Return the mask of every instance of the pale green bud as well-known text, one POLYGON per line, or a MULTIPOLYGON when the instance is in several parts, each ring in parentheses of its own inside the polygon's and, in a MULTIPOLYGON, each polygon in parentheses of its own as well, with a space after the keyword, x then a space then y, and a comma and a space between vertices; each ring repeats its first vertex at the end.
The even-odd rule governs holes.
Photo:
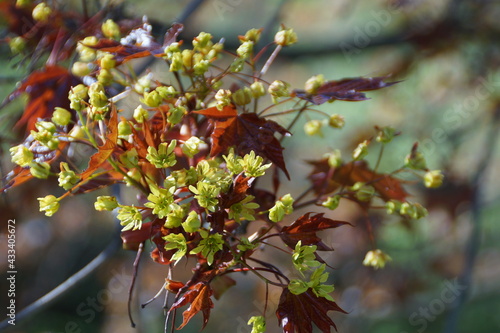
POLYGON ((322 74, 313 76, 306 81, 305 85, 305 89, 308 94, 315 94, 319 88, 320 87, 324 84, 325 80, 323 75, 322 74))
POLYGON ((133 117, 138 123, 142 123, 148 120, 149 118, 149 113, 146 109, 139 105, 134 111, 133 113, 133 117))
POLYGON ((89 96, 89 100, 90 104, 96 108, 103 108, 107 106, 108 104, 108 99, 105 93, 105 92, 104 88, 102 84, 98 82, 94 82, 94 83, 90 85, 88 92, 89 96))
POLYGON ((216 106, 218 110, 222 110, 224 106, 227 106, 231 104, 231 96, 232 94, 230 90, 228 90, 220 89, 220 91, 219 89, 214 97, 216 101, 217 101, 216 106))
POLYGON ((247 41, 251 41, 255 43, 257 43, 260 39, 261 34, 263 29, 256 29, 255 28, 248 30, 245 34, 244 39, 247 41))
POLYGON ((141 101, 145 104, 150 107, 157 107, 162 103, 162 99, 159 93, 155 90, 152 90, 154 91, 144 93, 144 97, 141 101))
POLYGON ((277 99, 281 97, 289 97, 290 95, 289 90, 288 92, 289 85, 283 81, 280 80, 276 80, 269 86, 268 91, 271 95, 274 103, 277 103, 277 99))
POLYGON ((114 68, 115 68, 116 64, 116 59, 115 61, 114 55, 107 53, 100 59, 100 65, 102 69, 106 69, 108 70, 114 68))
POLYGON ((11 50, 11 52, 15 55, 22 53, 25 50, 26 46, 26 40, 22 37, 18 36, 13 38, 9 40, 9 46, 11 50))
POLYGON ((253 53, 254 43, 253 41, 246 41, 240 45, 236 51, 236 52, 240 58, 246 59, 251 57, 253 53))
POLYGON ((118 136, 123 139, 129 138, 127 137, 132 134, 132 129, 129 123, 126 119, 122 119, 118 124, 118 136))
POLYGON ((51 119, 53 123, 58 125, 61 126, 65 126, 69 124, 71 120, 71 112, 65 109, 60 107, 56 107, 54 111, 51 119))
POLYGON ((345 123, 345 121, 344 117, 338 114, 333 114, 329 119, 329 126, 339 129, 344 127, 345 123))
POLYGON ((296 33, 292 30, 294 29, 287 29, 282 26, 281 30, 276 33, 274 40, 277 45, 286 46, 292 45, 292 44, 296 43, 298 39, 296 33))
POLYGON ((232 99, 236 105, 245 105, 250 103, 252 99, 252 93, 250 89, 251 88, 245 87, 243 88, 238 90, 232 94, 232 99))
POLYGON ((333 152, 325 154, 326 155, 324 156, 328 158, 328 164, 331 168, 335 168, 341 166, 342 164, 342 155, 340 150, 339 149, 335 149, 333 152))
POLYGON ((58 176, 58 180, 59 186, 67 190, 71 189, 76 184, 77 184, 80 179, 76 174, 75 172, 70 169, 68 164, 64 162, 61 162, 60 167, 61 170, 58 176))
POLYGON ((78 85, 74 87, 72 87, 69 93, 70 107, 70 108, 74 110, 79 111, 83 110, 86 106, 85 101, 88 97, 88 89, 85 85, 81 84, 78 85))
POLYGON ((173 53, 171 57, 171 62, 169 70, 172 72, 178 71, 182 70, 183 64, 183 57, 181 52, 175 52, 177 53, 173 53))
POLYGON ((323 135, 322 130, 323 124, 321 121, 317 120, 310 120, 304 124, 304 130, 307 135, 312 136, 317 135, 321 136, 323 135))
POLYGON ((100 211, 106 210, 107 211, 111 211, 118 207, 118 203, 116 197, 112 196, 98 196, 94 204, 95 210, 100 211))
POLYGON ((329 197, 328 196, 327 200, 322 203, 322 207, 323 206, 331 210, 335 210, 339 205, 341 197, 339 196, 341 195, 337 195, 329 197))
POLYGON ((134 86, 134 88, 137 92, 142 94, 149 91, 151 87, 152 73, 149 73, 145 75, 138 79, 134 86))
POLYGON ((266 90, 263 83, 259 81, 256 81, 252 83, 250 87, 252 94, 252 95, 254 98, 258 98, 265 95, 266 94, 266 90))
POLYGON ((112 84, 114 79, 113 75, 110 70, 106 69, 101 69, 97 77, 98 82, 102 84, 104 86, 108 86, 112 84))
POLYGON ((90 74, 93 68, 93 64, 91 63, 78 61, 73 64, 71 71, 73 75, 82 77, 87 75, 90 74))

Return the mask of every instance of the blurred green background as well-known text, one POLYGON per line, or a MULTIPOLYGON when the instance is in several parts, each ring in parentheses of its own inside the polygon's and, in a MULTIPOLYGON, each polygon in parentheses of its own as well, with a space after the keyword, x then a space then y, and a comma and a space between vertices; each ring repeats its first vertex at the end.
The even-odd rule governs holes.
MULTIPOLYGON (((347 156, 357 143, 374 135, 373 126, 393 126, 403 133, 384 152, 381 170, 388 172, 399 167, 415 142, 419 142, 430 168, 444 170, 447 178, 442 188, 430 191, 415 184, 409 187, 414 200, 429 208, 429 217, 409 223, 377 214, 370 216, 377 238, 377 246, 390 254, 393 260, 384 270, 374 270, 363 266, 362 261, 370 246, 365 222, 354 205, 344 205, 328 216, 337 219, 351 221, 356 228, 340 228, 324 237, 337 251, 322 256, 332 267, 331 276, 336 287, 334 298, 349 315, 332 314, 340 332, 359 333, 435 333, 500 332, 500 227, 498 219, 500 212, 498 183, 500 154, 497 147, 500 104, 500 5, 498 1, 478 0, 342 0, 278 1, 206 0, 188 17, 181 38, 188 42, 201 31, 211 32, 216 40, 225 38, 226 50, 238 47, 237 37, 251 28, 265 27, 264 37, 269 43, 281 23, 296 30, 300 43, 284 50, 265 77, 269 81, 281 79, 300 89, 310 76, 320 74, 331 80, 347 77, 389 75, 402 82, 387 89, 367 93, 371 100, 353 103, 339 101, 319 107, 324 112, 341 114, 347 120, 344 130, 324 128, 323 137, 307 137, 300 131, 285 143, 285 155, 293 180, 283 184, 282 192, 300 193, 307 185, 306 175, 311 171, 305 160, 318 158, 333 149, 341 149, 347 156)), ((5 224, 9 217, 17 220, 17 301, 20 308, 26 306, 59 284, 95 257, 113 238, 114 222, 112 216, 91 210, 94 195, 70 198, 53 218, 47 219, 39 212, 36 198, 47 194, 49 189, 35 181, 9 192, 1 197, 2 253, 6 247, 5 224)), ((161 290, 168 269, 148 259, 152 244, 147 244, 140 267, 132 311, 138 328, 131 329, 127 314, 127 296, 135 253, 120 251, 93 274, 42 312, 15 327, 11 332, 163 332, 162 298, 143 309, 139 306, 161 290)), ((258 315, 264 298, 264 286, 251 276, 237 277, 238 284, 217 300, 205 332, 251 332, 246 323, 250 316, 258 315)), ((123 1, 124 15, 134 17, 147 16, 158 33, 180 18, 191 1, 123 1)), ((0 111, 0 130, 3 177, 11 166, 8 147, 18 143, 12 128, 22 111, 23 100, 18 100, 0 111)), ((0 97, 6 97, 25 73, 22 67, 13 69, 9 48, 4 44, 1 49, 0 97)), ((280 332, 274 313, 279 292, 270 288, 267 332, 280 332)), ((201 316, 197 316, 182 332, 198 332, 201 327, 201 316)), ((5 282, 6 259, 0 261, 2 286, 5 282)), ((374 149, 367 158, 373 165, 379 151, 374 149)), ((266 250, 263 255, 280 259, 277 252, 266 250)), ((80 1, 68 1, 67 5, 80 9, 80 1)), ((2 289, 2 310, 6 293, 2 289)), ((2 39, 7 33, 2 26, 2 39)))

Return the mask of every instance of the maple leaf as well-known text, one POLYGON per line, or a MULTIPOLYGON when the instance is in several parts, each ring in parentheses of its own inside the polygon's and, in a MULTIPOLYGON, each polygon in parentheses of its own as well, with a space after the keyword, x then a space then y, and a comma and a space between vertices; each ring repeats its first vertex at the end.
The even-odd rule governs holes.
POLYGON ((324 160, 308 162, 314 166, 314 170, 309 177, 313 184, 315 192, 319 194, 327 194, 332 192, 342 186, 351 186, 358 182, 368 183, 374 187, 384 201, 395 200, 405 202, 408 195, 402 185, 402 181, 396 178, 386 174, 379 174, 370 169, 366 161, 356 161, 348 163, 336 168, 333 173, 329 173, 330 167, 326 158, 324 160))
POLYGON ((199 282, 194 285, 177 300, 171 307, 169 311, 179 308, 185 305, 190 303, 188 309, 183 312, 183 323, 176 329, 181 330, 191 319, 194 315, 201 311, 203 314, 203 324, 202 329, 205 327, 209 319, 211 309, 214 307, 213 301, 211 299, 212 294, 212 290, 209 285, 205 282, 199 282))
POLYGON ((318 213, 311 216, 312 213, 306 213, 293 222, 290 226, 283 227, 279 234, 284 243, 293 249, 299 240, 304 245, 316 245, 319 251, 331 251, 332 249, 323 243, 321 239, 315 234, 319 231, 332 228, 336 228, 343 225, 351 225, 347 222, 329 219, 324 217, 324 213, 318 213))
POLYGON ((316 105, 319 105, 329 101, 337 100, 350 101, 361 101, 369 99, 362 91, 367 91, 379 89, 386 87, 388 87, 400 82, 401 81, 389 82, 383 82, 388 77, 361 78, 348 78, 336 81, 328 81, 318 88, 314 94, 310 94, 303 90, 299 90, 297 89, 293 91, 296 97, 306 100, 316 105))
POLYGON ((29 98, 23 114, 15 126, 18 127, 26 126, 27 132, 34 130, 36 122, 40 119, 48 118, 53 112, 56 106, 69 109, 69 103, 68 94, 72 86, 78 85, 80 80, 63 67, 57 66, 46 66, 40 70, 32 72, 15 91, 10 94, 4 102, 1 107, 16 98, 23 93, 28 93, 29 98))
POLYGON ((317 297, 311 288, 298 295, 291 293, 287 287, 282 292, 276 314, 284 333, 313 333, 312 322, 324 333, 329 333, 332 326, 337 331, 337 327, 328 315, 328 311, 335 311, 347 313, 334 302, 322 297, 317 297))
POLYGON ((220 200, 219 200, 221 207, 228 208, 232 205, 239 202, 243 200, 248 196, 247 192, 251 185, 255 179, 254 177, 247 177, 243 176, 243 173, 239 173, 235 178, 231 186, 230 190, 222 195, 220 200))
POLYGON ((233 106, 225 106, 221 112, 215 107, 192 112, 203 115, 215 122, 215 127, 211 135, 212 145, 210 155, 214 156, 224 152, 229 148, 234 146, 238 154, 243 156, 253 150, 258 155, 268 159, 285 172, 286 176, 290 179, 283 157, 283 151, 284 149, 274 135, 275 131, 285 136, 290 134, 287 130, 275 122, 261 118, 254 113, 246 113, 239 115, 233 106))
POLYGON ((118 136, 118 120, 116 108, 113 105, 112 108, 110 118, 107 125, 108 129, 108 132, 106 136, 107 139, 104 144, 98 147, 98 152, 97 152, 91 156, 88 167, 85 171, 81 173, 80 178, 84 181, 96 170, 106 162, 106 161, 111 155, 115 149, 118 136))

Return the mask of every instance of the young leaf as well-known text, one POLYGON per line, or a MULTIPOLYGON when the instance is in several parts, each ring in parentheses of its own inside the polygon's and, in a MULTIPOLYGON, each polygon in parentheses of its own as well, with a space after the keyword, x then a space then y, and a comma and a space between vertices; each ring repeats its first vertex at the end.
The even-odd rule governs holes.
POLYGON ((365 161, 356 161, 345 164, 338 167, 330 174, 330 167, 327 160, 323 159, 324 160, 309 162, 315 167, 309 178, 312 182, 316 193, 327 194, 332 192, 342 186, 351 186, 358 182, 368 183, 373 186, 384 201, 395 200, 405 202, 408 195, 402 185, 402 181, 396 178, 386 174, 379 174, 370 169, 365 161))
POLYGON ((211 157, 226 151, 234 145, 238 154, 243 156, 253 150, 257 156, 258 155, 268 159, 285 172, 286 176, 290 178, 286 168, 282 152, 284 149, 274 135, 275 131, 283 135, 290 133, 287 130, 275 122, 261 118, 253 113, 246 113, 239 115, 233 106, 225 106, 221 112, 215 106, 204 110, 194 111, 194 113, 201 114, 215 122, 215 127, 211 135, 212 140, 211 157))
POLYGON ((322 240, 315 234, 319 231, 332 228, 336 228, 346 224, 350 225, 350 223, 342 221, 334 220, 327 218, 325 218, 323 213, 319 213, 311 216, 311 213, 307 213, 295 221, 289 226, 283 227, 280 233, 280 236, 284 243, 288 245, 290 248, 294 249, 298 241, 301 241, 302 245, 316 245, 320 251, 328 251, 332 249, 322 242, 322 240))
POLYGON ((313 329, 312 325, 313 323, 324 333, 329 333, 332 326, 336 331, 337 329, 335 324, 328 315, 328 311, 335 311, 347 313, 334 302, 324 297, 317 297, 311 288, 300 294, 296 295, 290 292, 288 288, 285 287, 281 295, 276 315, 282 328, 284 333, 312 333, 313 329))
POLYGON ((176 329, 181 330, 191 319, 194 315, 201 311, 203 314, 203 324, 202 329, 205 327, 209 319, 211 309, 215 306, 214 305, 211 299, 212 294, 212 290, 208 284, 204 282, 198 282, 193 286, 176 301, 171 307, 169 311, 179 308, 187 304, 190 304, 189 308, 183 312, 183 323, 176 329))
POLYGON ((348 78, 336 81, 330 81, 326 82, 321 86, 318 89, 314 94, 309 94, 304 90, 294 90, 295 96, 310 102, 316 105, 319 105, 329 101, 337 100, 350 101, 361 101, 369 99, 362 91, 367 91, 379 89, 393 85, 401 81, 389 82, 383 82, 388 77, 375 77, 371 78, 348 78))

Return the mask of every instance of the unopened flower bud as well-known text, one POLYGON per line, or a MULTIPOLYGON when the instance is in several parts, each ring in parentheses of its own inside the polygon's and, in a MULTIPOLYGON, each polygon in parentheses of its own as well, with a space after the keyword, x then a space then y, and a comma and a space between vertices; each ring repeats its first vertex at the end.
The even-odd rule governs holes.
POLYGON ((240 105, 245 105, 250 103, 252 99, 252 93, 250 89, 251 88, 245 87, 243 88, 238 90, 232 94, 232 98, 235 104, 240 105))
POLYGON ((155 89, 158 93, 162 99, 170 99, 175 97, 178 93, 173 86, 160 86, 155 89))
POLYGON ((152 77, 152 73, 149 73, 145 75, 138 79, 134 86, 134 88, 137 92, 142 94, 145 92, 151 91, 150 90, 152 77))
POLYGON ((414 203, 413 205, 414 209, 413 214, 410 216, 414 219, 419 219, 427 216, 428 214, 428 213, 427 209, 420 204, 418 203, 414 203))
POLYGON ((333 151, 333 152, 325 154, 325 158, 326 156, 328 159, 328 164, 331 168, 335 168, 341 166, 342 164, 342 155, 340 150, 338 149, 337 149, 333 151))
POLYGON ((171 62, 169 70, 172 72, 178 71, 182 69, 183 63, 183 58, 181 52, 176 52, 175 54, 174 52, 171 58, 171 62))
POLYGON ((157 107, 161 104, 162 100, 161 96, 159 94, 156 90, 152 90, 154 91, 144 93, 144 97, 142 100, 143 103, 150 107, 157 107))
POLYGON ((89 101, 91 105, 97 108, 102 108, 108 105, 108 99, 105 93, 105 92, 104 88, 102 84, 98 82, 95 82, 90 86, 88 91, 89 97, 89 101))
POLYGON ((211 42, 212 36, 210 33, 202 32, 200 32, 198 36, 194 38, 192 43, 195 50, 203 51, 207 49, 212 47, 213 43, 211 42))
POLYGON ((102 24, 101 29, 104 36, 108 38, 118 40, 121 36, 120 28, 118 24, 111 19, 108 19, 102 24))
POLYGON ((287 46, 291 45, 297 42, 297 36, 293 29, 287 29, 282 26, 282 30, 278 31, 275 36, 274 40, 277 45, 286 46, 287 46))
POLYGON ((100 211, 106 210, 107 211, 111 211, 118 207, 118 203, 116 197, 112 196, 98 196, 94 204, 95 210, 100 211))
POLYGON ((23 8, 29 6, 32 2, 32 0, 17 0, 16 3, 16 8, 23 8))
POLYGON ((43 22, 47 22, 52 12, 51 8, 44 2, 41 2, 33 9, 32 16, 35 21, 43 22))
POLYGON ((85 99, 89 98, 88 97, 88 89, 85 85, 81 84, 78 85, 74 87, 72 87, 69 93, 70 107, 72 109, 78 111, 80 111, 87 106, 85 104, 85 99))
POLYGON ((345 121, 344 117, 338 114, 333 114, 329 119, 329 126, 340 129, 340 128, 344 127, 345 123, 345 121))
POLYGON ((254 42, 250 41, 246 41, 240 45, 236 51, 236 52, 238 55, 240 57, 244 59, 250 58, 253 52, 254 42))
POLYGON ((132 130, 130 125, 128 121, 126 119, 122 119, 118 124, 118 136, 123 139, 128 138, 129 135, 132 134, 132 130))
POLYGON ((266 91, 263 83, 259 81, 256 81, 252 83, 250 87, 252 94, 252 95, 254 98, 258 98, 265 95, 266 93, 266 91))
POLYGON ((186 49, 181 52, 182 58, 182 64, 187 68, 191 68, 192 66, 192 61, 194 52, 192 50, 186 49))
POLYGON ((288 84, 284 82, 279 80, 276 80, 269 86, 268 91, 271 95, 274 103, 276 103, 278 98, 281 97, 289 97, 290 95, 289 91, 288 90, 289 86, 288 84))
POLYGON ((60 107, 56 107, 54 111, 51 119, 53 123, 60 126, 64 126, 68 125, 71 120, 71 112, 65 109, 60 107))
POLYGON ((143 123, 143 122, 148 120, 149 119, 149 115, 148 111, 141 106, 139 106, 134 110, 133 114, 133 118, 139 123, 143 123))
POLYGON ((424 183, 427 188, 437 188, 441 186, 442 185, 444 176, 440 170, 433 170, 427 172, 424 177, 424 183))
POLYGON ((251 41, 255 43, 257 43, 259 40, 263 29, 256 29, 255 28, 248 30, 245 34, 244 39, 247 41, 251 41))
POLYGON ((108 53, 109 54, 105 54, 100 60, 100 65, 102 69, 109 69, 107 70, 114 68, 116 65, 116 61, 113 55, 108 53))
POLYGON ((309 94, 315 94, 319 88, 320 87, 324 84, 325 80, 323 75, 322 74, 313 76, 306 81, 305 86, 305 91, 309 94))
POLYGON ((112 83, 114 78, 113 77, 112 73, 107 69, 101 69, 97 77, 99 83, 100 83, 104 86, 108 86, 112 83))
POLYGON ((335 210, 338 206, 341 198, 340 195, 336 195, 334 196, 328 197, 327 200, 322 203, 322 207, 323 206, 331 210, 335 210))
POLYGON ((317 120, 310 120, 304 124, 304 130, 306 134, 310 136, 319 135, 321 136, 322 134, 322 127, 323 125, 321 121, 317 120))
POLYGON ((22 37, 18 36, 13 38, 9 40, 9 46, 11 50, 11 52, 15 55, 19 54, 23 52, 26 46, 26 39, 25 39, 22 37))
POLYGON ((355 183, 352 187, 352 190, 355 191, 355 196, 358 200, 363 201, 370 201, 373 197, 375 193, 375 191, 374 187, 370 185, 366 185, 361 182, 357 182, 359 183, 355 183))
POLYGON ((398 201, 394 200, 391 200, 386 202, 385 207, 387 211, 388 215, 389 214, 399 213, 402 203, 398 201))
POLYGON ((93 65, 94 64, 85 62, 78 61, 74 63, 71 69, 71 71, 73 75, 82 77, 87 75, 90 74, 93 68, 93 65))

